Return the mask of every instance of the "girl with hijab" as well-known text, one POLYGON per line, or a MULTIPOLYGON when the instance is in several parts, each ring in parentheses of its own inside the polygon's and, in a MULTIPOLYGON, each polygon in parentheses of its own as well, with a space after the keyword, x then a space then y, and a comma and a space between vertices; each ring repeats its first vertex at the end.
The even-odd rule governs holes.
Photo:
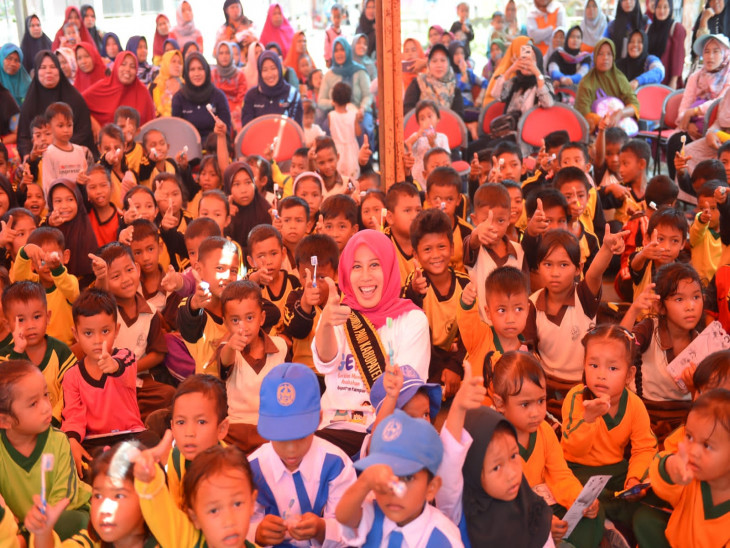
POLYGON ((60 47, 54 52, 58 58, 63 72, 70 83, 74 84, 77 70, 77 65, 74 50, 69 47, 60 47))
POLYGON ((271 217, 269 213, 270 205, 256 188, 253 170, 246 162, 233 162, 225 170, 223 176, 223 190, 237 210, 232 217, 231 222, 227 229, 228 234, 241 248, 246 254, 248 234, 257 225, 271 223, 271 217))
POLYGON ((368 40, 367 36, 363 34, 356 34, 352 41, 351 46, 353 53, 353 61, 365 67, 371 82, 377 79, 377 68, 374 60, 367 54, 368 40))
MULTIPOLYGON (((677 127, 679 131, 670 137, 667 146, 667 158, 673 159, 682 146, 681 139, 682 135, 686 136, 686 143, 699 139, 705 134, 704 117, 711 104, 717 99, 725 95, 730 86, 730 42, 725 35, 702 35, 693 46, 693 50, 696 56, 702 58, 702 66, 688 77, 678 112, 677 127)), ((673 178, 675 173, 674 162, 670 161, 668 165, 669 174, 673 178)))
POLYGON ((154 106, 148 90, 137 77, 137 58, 132 52, 124 51, 117 56, 110 73, 106 78, 95 83, 82 94, 87 103, 92 117, 101 126, 114 122, 114 113, 119 106, 127 106, 135 108, 140 116, 140 126, 154 118, 154 106))
POLYGON ((294 34, 294 30, 284 15, 280 4, 276 3, 269 6, 266 19, 259 41, 260 43, 267 44, 270 42, 276 42, 280 47, 284 58, 288 59, 287 55, 291 47, 294 34))
POLYGON ((526 36, 527 32, 526 25, 520 25, 517 19, 517 10, 515 0, 508 0, 504 13, 504 19, 505 23, 504 30, 507 35, 510 39, 510 41, 518 36, 526 36))
POLYGON ((248 45, 247 60, 243 71, 246 79, 247 89, 249 90, 255 88, 258 84, 258 59, 264 50, 263 46, 258 42, 253 42, 248 45))
POLYGON ((456 84, 458 88, 461 92, 465 109, 465 122, 477 122, 479 114, 479 109, 474 109, 474 104, 472 100, 472 88, 476 86, 486 86, 486 82, 483 82, 481 78, 474 74, 473 70, 469 67, 467 62, 465 45, 461 40, 456 40, 449 45, 449 53, 452 60, 452 68, 454 72, 456 84))
POLYGON ((43 50, 49 50, 53 47, 50 39, 42 30, 40 20, 37 15, 34 14, 27 17, 25 21, 25 32, 21 42, 21 50, 23 54, 23 66, 29 74, 33 72, 35 58, 38 53, 43 50))
POLYGON ((78 91, 82 93, 92 85, 101 80, 106 76, 106 67, 99 53, 93 44, 83 42, 76 46, 75 53, 78 70, 77 71, 74 86, 78 91))
POLYGON ((639 0, 619 0, 617 3, 615 19, 607 26, 605 36, 611 39, 614 45, 616 52, 616 60, 627 56, 627 51, 629 35, 633 30, 638 29, 644 30, 647 25, 647 18, 642 14, 639 0))
POLYGON ((94 8, 91 5, 85 4, 81 6, 80 11, 82 22, 88 31, 92 39, 92 43, 96 48, 98 53, 99 52, 103 51, 103 34, 96 26, 96 17, 94 8))
MULTIPOLYGON (((400 297, 401 279, 395 247, 390 239, 381 232, 367 229, 356 233, 346 244, 340 256, 338 275, 339 289, 343 296, 341 303, 334 280, 327 279, 326 284, 329 288, 329 298, 322 312, 321 320, 316 329, 312 346, 314 367, 324 376, 326 388, 322 401, 323 423, 328 425, 341 418, 336 426, 339 433, 346 431, 352 435, 351 443, 360 447, 367 429, 375 419, 375 411, 368 402, 372 383, 386 371, 386 349, 392 348, 391 363, 408 363, 422 379, 427 379, 431 352, 428 321, 423 311, 411 301, 400 297), (371 342, 370 351, 358 343, 359 339, 371 342), (347 363, 354 366, 340 372, 340 363, 347 363)), ((326 428, 318 434, 327 433, 326 428)))
POLYGON ((178 6, 176 12, 176 19, 177 25, 171 30, 170 35, 176 39, 180 45, 184 47, 187 43, 192 42, 197 44, 201 53, 203 48, 203 37, 200 31, 195 26, 191 4, 187 0, 183 0, 178 6))
POLYGON ((118 36, 112 32, 108 32, 104 37, 104 51, 101 55, 108 60, 108 66, 111 66, 119 53, 123 51, 121 43, 118 36))
POLYGON ((490 44, 487 56, 487 62, 482 71, 482 77, 486 83, 489 83, 492 78, 499 63, 503 57, 507 49, 505 42, 500 39, 494 39, 490 44))
POLYGON ((21 49, 17 46, 13 44, 7 43, 0 48, 0 84, 11 94, 18 106, 22 105, 29 87, 31 79, 23 64, 23 54, 21 49))
POLYGON ((604 38, 597 43, 593 53, 594 66, 580 81, 574 106, 576 110, 584 116, 588 122, 592 133, 602 118, 591 110, 593 104, 598 97, 598 91, 601 90, 606 96, 619 98, 623 103, 624 108, 613 113, 609 120, 609 127, 617 126, 624 118, 633 117, 638 119, 639 104, 635 93, 626 77, 615 65, 615 49, 612 41, 604 38))
POLYGON ((65 241, 69 243, 70 255, 69 260, 66 266, 69 272, 79 278, 79 284, 82 288, 88 286, 93 280, 93 271, 91 262, 89 258, 89 253, 96 253, 98 249, 97 239, 85 208, 82 193, 75 183, 67 179, 57 179, 51 183, 48 193, 48 216, 46 222, 49 226, 53 226, 63 233, 65 241), (70 194, 75 200, 75 210, 66 217, 60 218, 60 224, 56 224, 58 217, 53 215, 57 203, 64 197, 70 194))
MULTIPOLYGON (((306 82, 306 76, 299 71, 299 58, 306 55, 310 60, 313 69, 316 68, 313 58, 308 52, 306 36, 303 31, 299 31, 294 34, 288 54, 284 56, 283 66, 287 67, 287 69, 294 71, 297 77, 297 83, 295 84, 290 80, 288 78, 289 83, 293 85, 298 85, 299 82, 306 82)), ((266 44, 266 49, 270 49, 270 45, 266 44)))
POLYGON ((563 47, 559 47, 551 56, 548 60, 548 73, 554 82, 564 86, 574 86, 578 84, 583 77, 587 74, 591 67, 591 55, 587 52, 581 51, 582 39, 582 32, 580 26, 574 26, 567 33, 563 47))
POLYGON ((205 106, 210 103, 216 116, 226 124, 229 134, 232 129, 231 116, 228 102, 223 92, 216 88, 211 81, 211 71, 208 63, 200 52, 192 52, 185 61, 183 75, 184 82, 182 87, 175 95, 172 100, 172 115, 187 120, 195 126, 200 134, 202 143, 206 142, 208 135, 214 130, 215 121, 205 106))
POLYGON ((97 150, 94 142, 88 105, 80 93, 66 78, 62 71, 58 58, 49 50, 44 50, 37 54, 34 64, 35 72, 21 110, 18 128, 18 150, 20 155, 24 156, 32 150, 32 141, 30 129, 31 122, 35 116, 45 113, 46 108, 53 103, 61 101, 69 105, 73 112, 73 135, 71 139, 72 143, 84 146, 93 151, 97 150), (38 73, 42 67, 42 74, 38 73))
POLYGON ((420 42, 412 38, 407 38, 403 44, 402 64, 403 84, 405 90, 417 75, 425 70, 427 65, 427 58, 420 42))
POLYGON ((220 42, 215 49, 215 56, 217 65, 211 69, 211 78, 213 85, 224 93, 228 102, 232 120, 233 127, 236 133, 242 128, 241 121, 241 110, 247 89, 245 76, 241 70, 236 67, 233 61, 233 56, 235 45, 231 42, 220 42))
POLYGON ((649 54, 647 35, 641 30, 635 30, 629 34, 628 49, 628 53, 626 57, 618 60, 616 64, 620 71, 625 75, 634 91, 640 86, 648 84, 654 84, 662 82, 664 78, 664 68, 658 57, 649 54))
POLYGON ((437 506, 456 523, 460 523, 463 516, 469 541, 472 547, 505 546, 509 545, 524 548, 540 548, 554 545, 551 537, 552 511, 540 495, 533 491, 523 473, 523 461, 519 456, 520 452, 516 430, 501 414, 485 406, 467 411, 462 424, 459 420, 447 421, 445 427, 447 436, 455 438, 451 443, 459 443, 466 433, 473 440, 465 454, 461 453, 460 458, 464 458, 462 468, 455 462, 450 466, 442 466, 439 472, 445 485, 450 485, 449 489, 441 489, 436 496, 437 506))
MULTIPOLYGON (((723 34, 727 35, 730 30, 730 10, 727 9, 727 2, 724 0, 707 0, 703 10, 698 17, 693 28, 692 43, 694 44, 699 37, 708 34, 712 34, 716 35, 723 34)), ((692 62, 699 56, 692 50, 692 62)))
POLYGON ((587 52, 592 53, 597 42, 604 36, 608 24, 608 20, 601 7, 599 0, 588 0, 585 5, 583 20, 580 26, 582 31, 583 41, 581 46, 582 50, 587 52))
POLYGON ((420 100, 428 99, 434 101, 440 108, 449 108, 463 118, 464 114, 463 96, 456 85, 456 80, 452 66, 452 61, 446 47, 441 44, 436 44, 429 50, 427 69, 413 80, 406 90, 404 97, 404 112, 408 112, 413 109, 420 100))
POLYGON ((367 36, 368 42, 367 55, 373 58, 376 50, 376 41, 375 18, 376 15, 375 0, 364 0, 363 7, 361 12, 356 30, 356 34, 363 34, 367 36))
POLYGON ((172 50, 165 53, 161 58, 159 72, 148 89, 152 97, 156 112, 158 117, 169 117, 172 113, 172 98, 180 89, 183 83, 182 76, 184 64, 182 55, 179 50, 172 50))
POLYGON ((536 105, 545 108, 551 107, 554 103, 551 84, 545 79, 541 69, 543 62, 540 50, 535 46, 531 44, 531 55, 528 57, 520 55, 507 70, 504 74, 496 77, 496 81, 492 91, 505 105, 505 112, 510 113, 514 112, 518 114, 517 118, 536 105))
POLYGON ((241 117, 241 123, 244 127, 249 121, 266 114, 286 114, 300 125, 302 124, 302 109, 300 93, 296 87, 292 86, 284 80, 281 61, 278 55, 271 51, 265 51, 259 57, 257 62, 258 68, 258 86, 249 89, 245 96, 241 117))
POLYGON ((656 3, 654 17, 647 32, 648 40, 648 53, 659 58, 665 70, 665 74, 662 83, 676 89, 683 87, 682 74, 684 66, 686 30, 682 24, 674 21, 673 16, 673 0, 658 0, 656 3))
POLYGON ((68 6, 66 9, 63 23, 57 32, 53 41, 51 49, 56 50, 61 45, 61 41, 64 36, 64 26, 68 23, 73 23, 77 28, 81 41, 93 43, 94 41, 88 30, 83 24, 80 12, 78 8, 74 6, 68 6))
MULTIPOLYGON (((169 35, 170 25, 169 18, 163 14, 158 14, 155 21, 156 25, 153 43, 153 65, 159 65, 162 57, 165 52, 164 45, 166 40, 171 37, 169 35)), ((175 49, 180 49, 178 45, 175 49)))
POLYGON ((137 78, 146 86, 148 86, 156 75, 158 71, 157 67, 155 67, 147 62, 148 46, 145 37, 136 35, 129 38, 126 45, 125 50, 131 52, 137 57, 138 65, 137 78))

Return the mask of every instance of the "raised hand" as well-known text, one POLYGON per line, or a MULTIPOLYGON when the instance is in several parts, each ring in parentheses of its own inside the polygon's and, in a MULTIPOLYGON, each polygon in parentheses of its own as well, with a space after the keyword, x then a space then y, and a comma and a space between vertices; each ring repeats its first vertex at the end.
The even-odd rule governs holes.
POLYGON ((48 217, 47 221, 50 226, 54 227, 58 227, 64 223, 64 218, 58 209, 54 209, 48 217))
POLYGON ((97 280, 105 279, 107 275, 107 264, 105 260, 98 256, 90 252, 88 255, 92 262, 92 268, 94 275, 97 280))
POLYGON ((99 358, 97 361, 97 365, 101 371, 105 374, 112 374, 118 371, 119 365, 117 361, 109 354, 106 339, 103 343, 101 353, 99 358))
POLYGON ((176 229, 179 223, 177 218, 173 212, 171 204, 167 209, 165 214, 162 219, 160 223, 160 227, 165 230, 171 230, 176 229))
POLYGON ((14 224, 14 220, 12 215, 10 215, 7 222, 3 221, 0 221, 0 245, 10 246, 13 242, 17 236, 17 232, 13 228, 14 224))
POLYGON ((14 352, 18 354, 23 354, 27 346, 27 340, 25 336, 25 331, 21 323, 20 319, 16 317, 13 333, 14 352))
POLYGON ((472 238, 476 238, 480 245, 488 246, 496 242, 498 238, 497 228, 493 225, 493 211, 490 209, 485 220, 480 223, 475 229, 472 234, 472 238))
MULTIPOLYGON (((652 233, 650 242, 642 248, 642 250, 638 253, 647 260, 654 260, 658 259, 662 256, 663 250, 660 246, 657 239, 658 235, 656 229, 652 233)), ((604 243, 605 241, 605 235, 604 237, 604 243)))
MULTIPOLYGON (((604 238, 602 246, 608 249, 613 255, 620 255, 625 250, 625 237, 629 235, 631 231, 623 231, 616 233, 610 233, 610 224, 606 224, 604 238)), ((654 234, 656 234, 655 230, 654 234)))
POLYGON ((118 237, 118 241, 124 245, 131 246, 133 238, 134 230, 134 226, 130 225, 121 230, 118 237))
MULTIPOLYGON (((48 536, 51 543, 53 529, 60 516, 68 505, 70 501, 68 498, 64 498, 54 504, 45 503, 45 509, 39 494, 33 495, 33 504, 26 515, 24 522, 25 528, 30 532, 37 537, 44 537, 48 536)), ((41 539, 36 538, 35 546, 39 546, 38 540, 41 539)))
POLYGON ((328 277, 324 279, 327 284, 329 292, 327 302, 322 312, 320 322, 324 322, 327 325, 334 327, 342 325, 347 321, 351 313, 350 307, 341 304, 339 294, 334 281, 328 277))
POLYGON ((418 293, 422 295, 426 294, 428 290, 428 279, 424 276, 423 271, 418 261, 414 259, 415 266, 414 275, 411 283, 414 290, 418 293))
POLYGON ((196 283, 195 292, 191 298, 190 305, 193 310, 200 310, 210 303, 212 299, 212 294, 210 291, 210 287, 208 283, 202 280, 198 272, 194 269, 192 270, 196 283))
POLYGON ((369 141, 367 134, 363 134, 363 143, 359 150, 358 157, 358 163, 361 165, 366 165, 368 162, 372 154, 372 152, 370 148, 369 141))
MULTIPOLYGON (((121 182, 121 194, 124 195, 130 190, 136 186, 137 186, 137 182, 136 178, 134 174, 131 170, 127 170, 124 175, 121 182)), ((125 220, 126 223, 126 217, 125 220)))
POLYGON ((694 474, 692 470, 689 466, 689 452, 687 442, 684 441, 679 444, 678 451, 679 452, 667 459, 666 464, 666 470, 673 482, 674 483, 680 485, 688 485, 694 478, 694 474))
POLYGON ((481 165, 478 158, 478 154, 474 153, 472 161, 470 163, 470 168, 469 179, 480 179, 482 172, 481 165))
POLYGON ((300 302, 303 310, 310 315, 315 306, 319 305, 321 298, 321 289, 320 285, 315 286, 313 282, 312 273, 310 269, 306 267, 304 280, 302 297, 300 302))
POLYGON ((241 352, 247 347, 250 341, 250 337, 245 335, 243 331, 243 327, 239 327, 238 329, 231 334, 227 344, 231 349, 236 351, 241 352))
POLYGON ((487 391, 484 385, 484 378, 481 376, 474 376, 471 365, 466 359, 463 363, 464 374, 463 379, 452 403, 452 407, 455 406, 459 409, 466 411, 479 408, 487 395, 487 391))
POLYGON ((159 444, 153 448, 141 451, 134 460, 134 467, 133 472, 136 479, 149 484, 154 478, 159 464, 166 464, 173 441, 173 436, 171 430, 167 430, 159 444))
POLYGON ((474 283, 470 281, 464 288, 462 291, 461 300, 463 304, 470 308, 475 302, 477 298, 477 291, 476 287, 474 283))
POLYGON ((548 228, 549 222, 544 212, 542 200, 538 197, 537 202, 537 208, 528 222, 527 229, 528 233, 532 236, 537 236, 543 234, 548 228))
POLYGON ((168 269, 162 279, 160 285, 163 290, 168 293, 182 289, 183 285, 183 279, 182 274, 176 272, 172 265, 168 265, 168 269))
POLYGON ((606 414, 610 410, 611 404, 610 397, 607 393, 591 400, 583 400, 584 412, 584 421, 587 423, 593 423, 598 418, 606 414))

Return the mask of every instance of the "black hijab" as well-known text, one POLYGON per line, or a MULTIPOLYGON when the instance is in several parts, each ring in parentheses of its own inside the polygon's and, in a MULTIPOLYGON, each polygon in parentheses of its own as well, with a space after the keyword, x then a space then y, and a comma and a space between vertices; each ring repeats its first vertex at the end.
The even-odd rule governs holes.
POLYGON ((649 54, 648 49, 648 42, 646 32, 636 29, 627 34, 629 42, 633 36, 637 33, 641 35, 643 44, 642 48, 642 52, 638 58, 633 58, 627 53, 626 57, 616 60, 616 65, 630 82, 645 72, 646 61, 649 54))
POLYGON ((258 90, 264 95, 270 98, 278 98, 289 93, 290 86, 283 76, 283 70, 280 57, 274 51, 264 51, 259 57, 257 61, 258 77, 258 90), (278 80, 272 87, 265 84, 261 75, 263 63, 267 60, 272 61, 276 66, 278 73, 278 80))
POLYGON ((640 0, 635 0, 635 4, 633 10, 627 13, 623 9, 620 1, 617 3, 615 19, 612 24, 611 32, 609 37, 615 45, 616 51, 616 59, 626 56, 626 49, 623 41, 628 38, 633 29, 644 29, 644 18, 641 11, 640 0))
MULTIPOLYGON (((710 17, 706 24, 710 34, 725 34, 730 31, 730 11, 728 8, 728 3, 726 0, 723 11, 710 17)), ((697 33, 702 15, 701 11, 694 24, 692 36, 692 43, 693 45, 697 38, 697 33)), ((710 8, 710 0, 707 0, 704 6, 704 10, 710 8)), ((693 60, 697 57, 693 50, 691 50, 691 57, 693 60)))
POLYGON ((51 183, 48 192, 48 207, 49 217, 53 210, 53 202, 52 197, 55 189, 60 186, 64 186, 74 194, 77 204, 77 213, 74 218, 57 227, 63 234, 71 253, 67 266, 69 273, 79 277, 87 276, 93 274, 92 264, 87 254, 97 252, 99 248, 95 234, 85 207, 83 197, 79 188, 75 183, 67 179, 57 179, 51 183))
POLYGON ((568 45, 569 37, 575 32, 580 32, 582 41, 583 32, 580 26, 576 25, 569 29, 565 35, 564 45, 553 52, 548 60, 548 66, 553 63, 557 64, 561 73, 568 76, 576 74, 579 65, 584 64, 590 65, 591 61, 591 54, 586 52, 581 52, 580 48, 570 48, 568 45))
POLYGON ((552 511, 540 496, 534 493, 523 475, 517 498, 511 501, 506 501, 495 499, 486 493, 482 486, 482 470, 486 451, 498 426, 505 424, 516 434, 513 427, 500 413, 484 406, 467 412, 464 427, 473 439, 462 469, 464 481, 463 496, 463 509, 467 532, 472 547, 513 546, 523 548, 542 548, 550 533, 552 520, 552 511))
MULTIPOLYGON (((232 217, 232 221, 228 228, 230 235, 241 247, 245 255, 247 252, 247 240, 249 232, 256 226, 260 224, 271 224, 271 218, 268 212, 271 206, 266 201, 264 197, 256 190, 254 190, 254 197, 250 204, 244 206, 234 203, 238 211, 232 217)), ((253 172, 250 166, 245 162, 238 162, 231 163, 225 170, 223 176, 224 191, 227 196, 231 196, 231 190, 234 178, 237 173, 241 171, 246 171, 253 185, 255 180, 253 172)))
POLYGON ((367 56, 372 56, 376 49, 376 42, 375 19, 368 19, 366 16, 366 7, 369 2, 375 0, 364 0, 358 23, 356 30, 356 34, 365 34, 368 40, 367 56))
MULTIPOLYGON (((95 45, 99 53, 105 56, 105 49, 103 40, 102 35, 95 25, 94 27, 87 29, 94 41, 94 45, 95 45)), ((95 13, 94 7, 88 4, 85 4, 80 7, 81 23, 82 25, 87 12, 90 10, 95 13)))
POLYGON ((44 33, 38 38, 33 38, 30 32, 30 23, 33 18, 40 20, 38 16, 34 14, 27 17, 25 21, 25 31, 21 43, 21 50, 23 53, 23 65, 29 74, 34 68, 34 61, 37 54, 42 50, 52 50, 52 42, 48 36, 44 33))
POLYGON ((211 72, 209 64, 200 52, 192 52, 185 60, 183 74, 184 83, 180 91, 186 99, 197 104, 204 104, 209 102, 215 90, 211 80, 211 72), (193 85, 189 78, 190 63, 194 60, 198 60, 202 65, 205 72, 205 80, 202 85, 198 86, 193 85))
POLYGON ((654 55, 661 59, 669 42, 671 29, 674 23, 673 14, 673 0, 667 0, 669 7, 669 16, 663 21, 657 20, 655 15, 653 20, 647 31, 648 41, 648 54, 654 55))
MULTIPOLYGON (((512 87, 508 96, 505 102, 506 105, 509 105, 515 93, 519 91, 524 91, 537 86, 537 78, 532 74, 527 75, 523 74, 519 71, 515 71, 515 76, 511 79, 512 87)), ((530 42, 530 46, 534 52, 536 65, 539 71, 543 74, 543 57, 541 51, 530 42)))
POLYGON ((46 108, 54 102, 63 102, 69 105, 73 112, 74 131, 71 141, 76 144, 85 146, 92 152, 96 150, 92 133, 89 109, 81 94, 67 79, 61 69, 59 59, 49 50, 43 50, 36 55, 34 62, 34 76, 31 82, 20 112, 20 117, 18 125, 18 150, 23 157, 30 152, 32 145, 30 134, 30 124, 34 117, 45 112, 46 108), (48 89, 41 84, 38 78, 38 69, 45 58, 51 59, 59 72, 59 82, 54 88, 48 89))

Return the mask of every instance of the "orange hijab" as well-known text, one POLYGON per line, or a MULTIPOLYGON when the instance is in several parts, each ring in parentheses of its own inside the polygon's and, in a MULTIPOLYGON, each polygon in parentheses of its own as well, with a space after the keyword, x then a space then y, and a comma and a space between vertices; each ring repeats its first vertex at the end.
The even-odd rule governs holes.
POLYGON ((520 55, 521 47, 532 43, 531 39, 526 36, 519 36, 513 39, 496 68, 487 88, 484 99, 483 106, 497 99, 492 96, 492 91, 494 87, 497 77, 505 73, 514 62, 520 55))
MULTIPOLYGON (((418 52, 418 59, 425 59, 426 56, 421 44, 418 40, 411 38, 407 38, 403 44, 404 50, 406 43, 410 42, 414 44, 418 52)), ((419 74, 416 72, 409 72, 403 71, 402 75, 403 79, 403 83, 404 91, 412 81, 419 74)))

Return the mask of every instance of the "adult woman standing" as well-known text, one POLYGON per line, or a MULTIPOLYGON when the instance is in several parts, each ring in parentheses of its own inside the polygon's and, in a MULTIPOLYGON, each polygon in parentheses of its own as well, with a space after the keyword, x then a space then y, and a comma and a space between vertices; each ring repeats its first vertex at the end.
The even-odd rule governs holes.
POLYGON ((345 38, 341 36, 334 41, 331 71, 325 73, 317 101, 318 109, 325 115, 334 108, 331 97, 333 86, 339 82, 348 83, 352 89, 351 103, 360 110, 363 115, 361 126, 363 130, 368 136, 369 142, 373 144, 373 120, 371 107, 372 103, 372 96, 370 92, 370 79, 364 66, 353 61, 352 48, 345 38))
POLYGON ((580 82, 576 96, 575 109, 587 119, 592 133, 601 118, 591 110, 593 102, 598 98, 598 89, 602 90, 608 96, 619 98, 625 105, 623 109, 615 111, 610 117, 608 126, 617 126, 624 118, 633 117, 638 119, 639 104, 635 93, 626 77, 615 65, 615 48, 613 42, 608 39, 602 39, 597 43, 593 53, 594 66, 580 82))
POLYGON ((170 34, 177 40, 180 46, 184 47, 187 43, 192 42, 196 43, 199 47, 199 51, 203 51, 203 37, 201 31, 195 26, 191 4, 187 0, 183 0, 178 6, 176 13, 176 19, 177 25, 172 29, 170 34))
POLYGON ((73 23, 77 27, 81 41, 94 42, 87 28, 84 26, 79 9, 74 6, 68 6, 65 11, 64 21, 56 34, 51 48, 55 51, 61 44, 61 40, 64 35, 64 26, 68 23, 73 23))
POLYGON ((356 30, 356 34, 363 34, 367 36, 368 42, 367 55, 373 57, 376 49, 376 41, 375 18, 376 15, 375 0, 364 0, 363 7, 361 12, 356 30))
POLYGON ((21 156, 28 154, 32 147, 32 140, 30 130, 30 124, 34 117, 45 112, 46 108, 52 103, 60 101, 67 103, 73 111, 73 134, 71 142, 87 147, 92 151, 96 151, 91 125, 89 109, 81 94, 71 84, 63 74, 57 57, 50 50, 42 50, 36 57, 34 65, 35 73, 21 110, 18 128, 18 150, 21 156))
POLYGON ((281 49, 282 55, 285 59, 291 47, 294 35, 294 30, 287 19, 284 15, 280 4, 276 3, 269 6, 265 23, 260 37, 259 42, 263 44, 267 44, 272 41, 277 43, 281 49))
POLYGON ((599 0, 588 0, 585 5, 584 12, 584 16, 581 25, 583 40, 581 47, 582 50, 592 53, 597 42, 604 36, 608 23, 606 16, 603 12, 599 0))
POLYGON ((504 30, 508 38, 508 42, 519 36, 527 36, 527 30, 525 24, 520 25, 517 18, 517 10, 515 0, 508 0, 507 5, 506 3, 504 14, 505 26, 504 30))
POLYGON ((110 73, 106 78, 95 83, 84 92, 83 96, 87 103, 92 117, 92 123, 96 122, 100 126, 114 122, 114 113, 119 106, 129 106, 134 108, 139 112, 141 125, 154 118, 154 106, 149 93, 144 85, 137 77, 137 59, 133 52, 124 51, 117 55, 110 73))
POLYGON ((207 104, 211 105, 217 117, 225 123, 230 134, 232 127, 231 117, 228 102, 224 94, 212 84, 210 67, 202 54, 198 52, 193 52, 186 58, 183 73, 184 84, 172 99, 172 115, 185 119, 190 122, 197 128, 201 138, 201 142, 205 143, 208 136, 213 130, 215 126, 215 120, 207 110, 207 104))
POLYGON ((80 9, 80 13, 83 23, 92 39, 92 43, 96 48, 98 52, 102 52, 104 47, 103 40, 103 34, 96 26, 96 17, 94 7, 88 4, 83 4, 80 9))
POLYGON ((616 17, 607 27, 605 34, 606 37, 611 39, 614 45, 616 52, 615 58, 618 59, 625 57, 627 53, 629 34, 635 29, 645 29, 647 24, 647 19, 642 14, 638 0, 621 0, 617 3, 616 12, 616 17))
POLYGON ((657 56, 661 61, 666 73, 662 83, 676 89, 683 88, 682 72, 684 67, 686 30, 683 25, 673 20, 673 0, 658 0, 655 7, 655 16, 648 30, 648 48, 649 54, 657 56))
POLYGON ((34 69, 34 63, 36 55, 41 51, 52 49, 52 43, 50 39, 42 30, 40 20, 37 15, 34 14, 27 17, 25 21, 25 31, 21 43, 21 50, 23 53, 23 65, 27 72, 31 74, 34 69))
POLYGON ((3 45, 0 49, 0 84, 11 93, 17 105, 22 105, 31 81, 30 77, 23 65, 23 54, 20 48, 11 43, 3 45))
POLYGON ((433 100, 440 107, 451 109, 463 118, 464 112, 464 107, 462 94, 456 85, 456 80, 447 48, 441 44, 435 44, 429 52, 427 68, 425 72, 418 75, 407 88, 404 98, 404 113, 412 110, 420 100, 426 99, 433 100))
POLYGON ((300 93, 296 87, 292 86, 284 80, 281 61, 278 55, 271 51, 265 51, 259 57, 257 62, 258 68, 258 84, 247 91, 244 101, 241 117, 241 123, 244 127, 250 121, 260 116, 268 114, 285 114, 301 125, 302 121, 302 110, 300 93))

